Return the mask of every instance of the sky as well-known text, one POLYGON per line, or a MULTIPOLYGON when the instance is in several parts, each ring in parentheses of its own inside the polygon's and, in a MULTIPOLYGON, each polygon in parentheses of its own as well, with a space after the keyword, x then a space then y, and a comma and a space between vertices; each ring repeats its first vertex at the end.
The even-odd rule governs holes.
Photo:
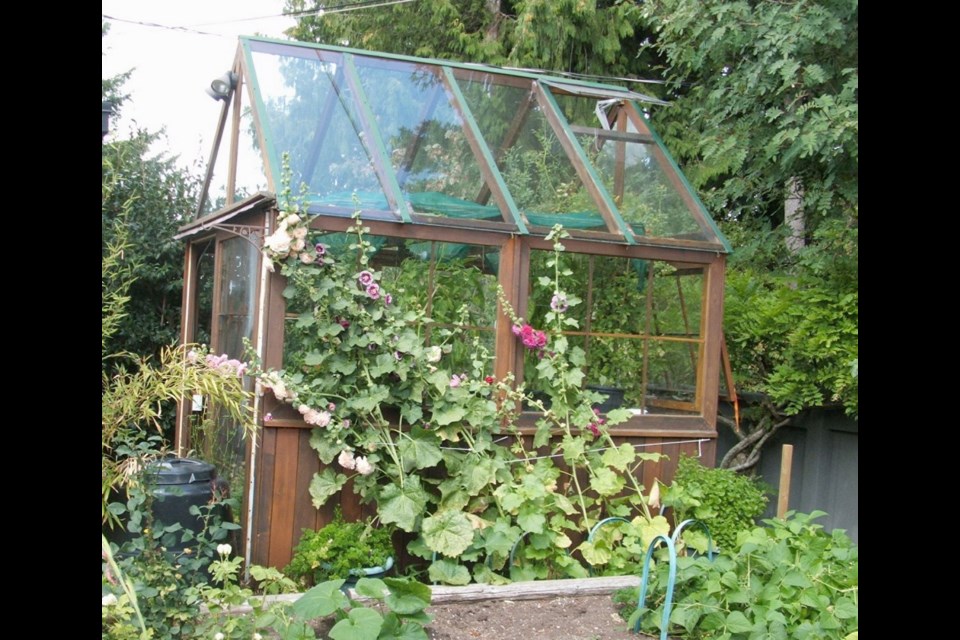
POLYGON ((285 0, 102 0, 103 20, 111 24, 108 34, 102 41, 102 78, 132 69, 134 73, 124 88, 131 98, 123 107, 119 118, 112 119, 110 136, 127 137, 131 127, 138 126, 151 131, 166 130, 166 140, 159 143, 156 151, 166 150, 172 155, 179 155, 181 164, 206 164, 221 105, 203 92, 212 80, 231 68, 236 51, 238 35, 259 35, 282 38, 284 30, 294 25, 292 19, 280 16, 285 0), (163 28, 131 23, 155 23, 171 28, 163 28))

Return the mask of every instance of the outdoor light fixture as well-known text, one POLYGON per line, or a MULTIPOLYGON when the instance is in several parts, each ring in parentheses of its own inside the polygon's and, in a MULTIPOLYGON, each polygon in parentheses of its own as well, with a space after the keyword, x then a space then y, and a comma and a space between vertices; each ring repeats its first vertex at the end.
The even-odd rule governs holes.
POLYGON ((215 100, 226 100, 234 88, 236 87, 238 78, 237 74, 232 71, 228 71, 211 82, 210 87, 205 90, 208 95, 215 100))

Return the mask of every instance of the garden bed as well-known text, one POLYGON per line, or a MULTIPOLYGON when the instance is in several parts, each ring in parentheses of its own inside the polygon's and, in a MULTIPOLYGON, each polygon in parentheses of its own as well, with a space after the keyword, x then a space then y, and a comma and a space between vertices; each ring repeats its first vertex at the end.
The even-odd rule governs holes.
MULTIPOLYGON (((619 615, 611 594, 622 588, 638 586, 640 581, 638 576, 623 576, 522 582, 500 585, 475 584, 461 587, 433 586, 432 605, 426 610, 435 619, 426 629, 430 640, 559 640, 646 640, 650 636, 628 632, 626 623, 619 615)), ((267 598, 272 602, 297 600, 301 594, 286 594, 267 598)), ((350 598, 361 602, 367 600, 351 589, 350 598)), ((317 628, 322 638, 329 626, 321 622, 317 628)), ((233 608, 234 613, 245 613, 249 608, 233 608)))

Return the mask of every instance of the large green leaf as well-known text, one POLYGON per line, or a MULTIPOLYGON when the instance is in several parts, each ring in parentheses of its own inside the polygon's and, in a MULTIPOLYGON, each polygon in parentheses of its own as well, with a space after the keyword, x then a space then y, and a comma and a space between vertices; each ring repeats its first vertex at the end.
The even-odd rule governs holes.
POLYGON ((384 599, 388 591, 387 585, 380 579, 376 578, 360 578, 357 582, 355 589, 359 595, 370 598, 377 599, 384 599))
POLYGON ((546 518, 540 511, 536 505, 527 503, 520 507, 517 523, 524 531, 534 533, 542 533, 546 522, 546 518))
POLYGON ((485 564, 479 564, 474 567, 473 571, 474 579, 477 583, 481 584, 500 585, 509 584, 511 580, 495 572, 485 564))
POLYGON ((428 497, 421 486, 418 476, 407 476, 402 487, 398 484, 387 485, 381 492, 379 500, 379 506, 381 521, 385 524, 395 524, 405 531, 411 532, 415 531, 418 517, 423 513, 428 497))
POLYGON ((347 401, 347 406, 352 409, 362 413, 372 412, 376 408, 389 397, 389 389, 381 385, 374 385, 363 394, 354 396, 347 401))
POLYGON ((402 619, 394 613, 388 613, 384 618, 384 623, 378 640, 428 640, 428 636, 422 625, 418 622, 410 622, 402 619))
POLYGON ((627 471, 628 467, 634 462, 636 455, 636 449, 629 443, 624 443, 616 448, 609 448, 603 453, 602 458, 603 463, 620 471, 627 471))
POLYGON ((477 495, 496 480, 496 466, 494 460, 487 458, 483 458, 475 464, 468 466, 464 473, 461 474, 463 482, 465 488, 471 496, 477 495))
POLYGON ((340 589, 345 580, 339 579, 322 583, 305 592, 292 606, 293 613, 299 618, 306 620, 310 620, 330 615, 336 611, 349 606, 349 601, 340 589))
POLYGON ((438 513, 423 520, 421 529, 423 537, 428 547, 432 550, 450 557, 456 557, 463 553, 473 541, 474 529, 467 515, 460 511, 447 510, 438 513))
POLYGON ((311 431, 311 435, 309 441, 310 446, 316 451, 321 461, 325 464, 331 464, 343 449, 343 443, 338 444, 334 438, 330 437, 331 432, 326 429, 316 428, 311 431))
POLYGON ((840 619, 854 618, 858 617, 858 605, 848 598, 841 598, 837 600, 834 609, 834 615, 840 619))
POLYGON ((432 416, 434 423, 439 426, 444 426, 462 420, 466 413, 465 407, 458 405, 447 405, 434 412, 432 416))
POLYGON ((732 633, 747 633, 753 629, 753 625, 741 611, 734 611, 727 615, 725 623, 726 630, 732 633))
POLYGON ((407 578, 387 578, 383 580, 390 591, 385 600, 386 604, 393 612, 403 615, 412 615, 420 612, 430 605, 432 598, 432 592, 429 586, 418 581, 407 578))
POLYGON ((347 618, 336 623, 329 633, 330 638, 334 640, 377 640, 383 624, 383 618, 377 611, 367 608, 354 608, 349 611, 347 618))
POLYGON ((608 544, 604 541, 600 541, 596 543, 587 541, 581 544, 578 548, 586 562, 594 566, 606 564, 610 561, 612 554, 608 544))
POLYGON ((594 473, 589 486, 598 494, 602 496, 610 496, 618 494, 624 488, 624 478, 608 468, 594 469, 594 473))
POLYGON ((309 485, 309 492, 311 496, 313 506, 319 509, 326 502, 328 498, 335 494, 343 487, 348 478, 343 474, 334 472, 332 468, 326 467, 322 472, 315 474, 309 485))
POLYGON ((403 460, 404 471, 408 473, 414 469, 422 469, 436 466, 442 459, 442 453, 438 445, 435 441, 435 436, 421 429, 414 429, 408 437, 403 438, 399 444, 399 452, 403 460))
POLYGON ((432 563, 429 569, 428 574, 431 581, 453 585, 465 585, 470 583, 470 574, 467 568, 453 561, 444 559, 439 559, 432 563))

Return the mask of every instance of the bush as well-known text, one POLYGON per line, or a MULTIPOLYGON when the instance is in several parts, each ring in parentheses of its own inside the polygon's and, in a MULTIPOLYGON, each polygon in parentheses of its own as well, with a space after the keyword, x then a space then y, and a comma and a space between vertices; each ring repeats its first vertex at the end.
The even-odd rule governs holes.
POLYGON ((305 529, 290 562, 284 570, 285 574, 305 586, 311 586, 335 578, 351 578, 351 570, 383 566, 387 559, 393 555, 392 528, 375 528, 370 521, 345 522, 338 507, 334 520, 318 531, 305 529))
POLYGON ((756 525, 756 520, 766 508, 767 499, 763 489, 756 480, 727 469, 703 467, 695 458, 681 457, 673 483, 664 494, 663 503, 675 509, 677 522, 690 518, 702 521, 708 526, 715 542, 720 548, 735 548, 738 533, 750 529, 756 525))
MULTIPOLYGON (((735 552, 725 551, 713 563, 704 557, 678 557, 673 609, 670 619, 670 634, 685 638, 723 637, 732 640, 752 638, 845 638, 858 630, 858 548, 842 530, 826 532, 812 521, 824 513, 798 514, 790 512, 785 520, 765 520, 765 525, 740 534, 735 552)), ((652 576, 647 598, 648 607, 637 613, 637 589, 621 591, 615 600, 628 605, 623 614, 630 614, 631 625, 642 614, 641 629, 648 633, 659 633, 668 567, 667 563, 660 562, 652 576)))

